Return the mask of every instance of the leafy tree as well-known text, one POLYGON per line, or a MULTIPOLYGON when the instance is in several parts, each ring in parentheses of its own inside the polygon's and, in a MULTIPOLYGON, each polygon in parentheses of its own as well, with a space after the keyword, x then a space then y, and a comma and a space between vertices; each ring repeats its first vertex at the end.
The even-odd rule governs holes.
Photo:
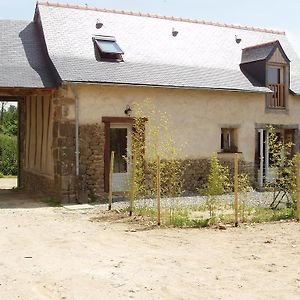
POLYGON ((17 120, 17 108, 11 104, 7 109, 7 102, 2 101, 0 104, 0 173, 3 173, 3 175, 17 175, 17 133, 18 129, 17 120))
POLYGON ((15 106, 11 105, 10 105, 8 109, 5 109, 1 110, 0 127, 0 132, 6 135, 15 136, 17 136, 17 129, 18 131, 17 124, 17 109, 15 106))

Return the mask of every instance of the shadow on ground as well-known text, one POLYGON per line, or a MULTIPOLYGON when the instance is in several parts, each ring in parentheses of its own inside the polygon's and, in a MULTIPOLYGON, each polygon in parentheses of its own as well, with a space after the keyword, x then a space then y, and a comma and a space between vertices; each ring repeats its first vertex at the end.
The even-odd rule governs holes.
POLYGON ((21 208, 36 208, 49 206, 47 203, 42 201, 43 199, 40 197, 35 196, 28 194, 21 190, 13 189, 12 190, 6 189, 0 189, 0 209, 21 208))

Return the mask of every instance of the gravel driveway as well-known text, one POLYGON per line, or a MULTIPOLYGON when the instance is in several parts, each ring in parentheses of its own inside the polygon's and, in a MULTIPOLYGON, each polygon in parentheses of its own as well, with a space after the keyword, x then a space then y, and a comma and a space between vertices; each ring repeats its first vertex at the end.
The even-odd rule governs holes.
POLYGON ((156 300, 173 299, 220 299, 224 300, 243 299, 281 299, 298 300, 300 293, 300 242, 299 238, 300 228, 299 223, 282 223, 259 225, 228 229, 223 231, 210 229, 165 229, 141 230, 133 224, 121 223, 106 219, 93 221, 98 215, 93 209, 73 210, 62 207, 43 207, 43 205, 26 198, 26 204, 21 201, 25 199, 18 191, 2 191, 0 202, 6 197, 7 203, 14 200, 20 204, 16 209, 7 204, 5 209, 0 209, 0 226, 1 230, 0 241, 0 265, 0 299, 10 300, 19 299, 31 300, 52 299, 79 300, 83 299, 96 300, 127 299, 156 300))
POLYGON ((0 178, 0 189, 11 189, 15 187, 17 187, 17 177, 8 178, 6 177, 4 178, 0 178))

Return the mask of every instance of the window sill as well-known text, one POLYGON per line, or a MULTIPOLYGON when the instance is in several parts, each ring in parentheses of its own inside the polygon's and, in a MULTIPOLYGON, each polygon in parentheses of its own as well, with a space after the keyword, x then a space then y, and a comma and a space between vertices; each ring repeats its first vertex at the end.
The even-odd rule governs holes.
POLYGON ((217 154, 242 154, 242 152, 236 151, 221 151, 217 152, 217 154))
POLYGON ((288 114, 289 112, 287 108, 270 108, 266 107, 265 112, 268 113, 275 113, 284 114, 288 114))

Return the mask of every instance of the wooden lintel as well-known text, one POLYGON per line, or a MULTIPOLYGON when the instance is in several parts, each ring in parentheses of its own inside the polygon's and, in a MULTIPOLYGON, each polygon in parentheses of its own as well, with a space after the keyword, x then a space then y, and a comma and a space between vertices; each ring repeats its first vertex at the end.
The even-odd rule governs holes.
POLYGON ((133 123, 133 120, 135 120, 131 117, 104 117, 106 116, 102 117, 102 122, 107 123, 122 123, 129 124, 133 123))
POLYGON ((16 97, 20 97, 34 95, 43 95, 52 93, 55 89, 43 88, 40 89, 36 88, 0 88, 0 97, 3 96, 3 97, 7 96, 9 97, 13 96, 16 97))

